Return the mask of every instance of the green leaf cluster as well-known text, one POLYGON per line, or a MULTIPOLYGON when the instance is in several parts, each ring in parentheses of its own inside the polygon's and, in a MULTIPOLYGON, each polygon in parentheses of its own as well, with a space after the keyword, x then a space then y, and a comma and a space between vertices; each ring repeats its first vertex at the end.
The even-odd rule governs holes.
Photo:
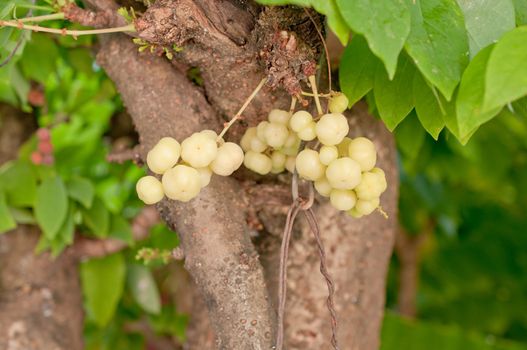
POLYGON ((527 29, 525 23, 527 8, 523 0, 338 0, 332 1, 310 0, 259 0, 261 4, 274 5, 289 4, 312 7, 327 17, 328 25, 347 46, 340 62, 339 74, 340 86, 352 105, 367 94, 371 95, 369 101, 375 104, 375 110, 390 130, 394 130, 414 109, 423 128, 436 139, 441 131, 446 128, 464 145, 480 126, 499 114, 504 107, 527 95, 527 29), (351 32, 354 36, 348 43, 351 32))

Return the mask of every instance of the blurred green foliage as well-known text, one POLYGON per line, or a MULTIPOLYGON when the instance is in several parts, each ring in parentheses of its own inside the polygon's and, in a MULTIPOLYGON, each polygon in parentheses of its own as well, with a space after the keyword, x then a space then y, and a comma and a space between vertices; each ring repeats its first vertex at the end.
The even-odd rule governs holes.
MULTIPOLYGON (((364 35, 356 35, 346 48, 341 69, 341 87, 353 103, 365 95, 372 109, 396 135, 401 172, 400 223, 408 234, 418 235, 431 225, 434 233, 422 249, 423 256, 417 302, 418 320, 410 322, 389 311, 384 320, 382 349, 480 349, 513 350, 527 349, 527 239, 525 235, 527 224, 527 98, 501 105, 495 112, 483 115, 473 112, 484 103, 485 95, 472 93, 469 88, 486 84, 479 73, 489 66, 491 43, 504 33, 525 22, 526 7, 521 0, 496 2, 499 9, 504 9, 505 22, 493 22, 483 31, 475 31, 475 13, 468 14, 464 1, 457 1, 464 12, 466 28, 462 29, 456 2, 448 0, 435 1, 440 5, 453 5, 447 9, 451 20, 438 24, 434 15, 428 19, 440 28, 451 23, 456 52, 423 52, 418 39, 422 28, 398 27, 396 32, 410 35, 400 56, 394 55, 393 43, 380 49, 386 38, 382 30, 345 13, 357 13, 352 6, 369 1, 264 0, 268 3, 291 3, 312 7, 328 16, 329 25, 346 44, 350 27, 364 35), (430 76, 433 54, 445 55, 438 62, 443 70, 460 49, 469 50, 472 62, 459 59, 457 76, 423 80, 430 76), (452 93, 452 79, 462 82, 450 103, 437 93, 452 93), (459 37, 466 30, 480 35, 477 42, 459 37), (462 124, 452 118, 454 110, 465 117, 462 124), (465 142, 472 137, 465 147, 455 137, 465 142), (426 131, 438 138, 435 142, 426 131), (372 44, 381 44, 373 51, 372 44), (466 104, 459 104, 460 95, 466 104)), ((166 252, 178 246, 177 236, 162 224, 156 225, 145 242, 133 242, 130 221, 143 207, 134 194, 134 183, 145 171, 132 163, 110 164, 106 160, 112 141, 109 134, 112 118, 124 109, 113 85, 94 61, 90 51, 95 38, 82 36, 78 39, 0 28, 0 62, 18 48, 6 66, 0 68, 0 100, 32 114, 40 126, 51 130, 54 160, 53 165, 37 165, 31 162, 31 154, 38 145, 34 136, 19 150, 19 159, 0 166, 0 232, 5 232, 20 224, 38 224, 43 231, 38 250, 50 250, 55 256, 73 242, 75 232, 94 238, 119 238, 131 246, 126 251, 100 259, 83 262, 80 267, 87 318, 85 326, 86 348, 90 350, 146 349, 147 342, 137 325, 147 324, 155 333, 183 340, 188 316, 180 314, 165 290, 162 259, 148 259, 146 266, 137 263, 138 252, 166 252), (34 105, 28 98, 31 91, 42 92, 44 105, 34 105)), ((0 0, 0 19, 45 14, 54 11, 46 1, 0 0)), ((396 309, 399 263, 394 257, 388 282, 387 307, 396 309)), ((512 87, 487 98, 491 100, 514 100, 524 87, 512 87)), ((382 0, 372 10, 378 18, 394 16, 396 12, 382 12, 392 1, 382 0)), ((507 83, 498 77, 506 74, 499 62, 495 62, 497 85, 507 83)), ((511 42, 524 38, 526 29, 515 30, 511 42)), ((71 25, 61 20, 45 24, 57 28, 71 25)), ((499 50, 506 53, 516 47, 505 42, 499 50)), ((423 14, 403 14, 398 21, 423 14)))

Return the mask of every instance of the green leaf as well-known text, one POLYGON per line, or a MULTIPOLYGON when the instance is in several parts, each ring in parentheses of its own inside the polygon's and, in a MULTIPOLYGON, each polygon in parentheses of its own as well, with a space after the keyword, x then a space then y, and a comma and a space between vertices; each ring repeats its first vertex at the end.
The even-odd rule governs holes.
POLYGON ((468 33, 469 43, 471 57, 474 57, 480 50, 493 43, 499 40, 502 35, 508 31, 514 29, 515 25, 515 12, 512 0, 456 0, 464 13, 465 25, 468 33))
POLYGON ((516 29, 504 35, 502 39, 498 42, 492 52, 488 61, 485 85, 484 110, 490 110, 502 106, 519 98, 527 94, 527 26, 515 28, 516 29))
POLYGON ((414 110, 397 127, 394 132, 398 147, 406 157, 411 160, 415 159, 419 153, 426 136, 414 110))
POLYGON ((133 245, 134 241, 133 234, 132 235, 131 224, 127 220, 122 217, 118 215, 114 215, 111 219, 111 226, 110 230, 109 237, 114 238, 121 240, 129 245, 133 245))
POLYGON ((75 203, 71 202, 70 201, 69 206, 68 214, 63 224, 59 230, 57 237, 59 239, 66 245, 72 244, 74 239, 74 233, 75 223, 74 221, 76 209, 75 207, 75 203))
POLYGON ((68 210, 68 203, 66 190, 63 182, 60 177, 55 177, 44 180, 38 188, 37 191, 34 211, 36 219, 44 234, 49 239, 53 239, 58 232, 66 217, 68 210))
POLYGON ((350 106, 356 103, 372 89, 377 65, 380 64, 378 60, 371 52, 364 37, 355 34, 351 41, 345 50, 342 56, 339 69, 339 81, 342 90, 349 100, 350 106))
POLYGON ((35 218, 31 210, 27 209, 12 208, 11 206, 10 211, 15 221, 20 224, 27 224, 36 225, 37 223, 35 218))
POLYGON ((15 228, 17 225, 7 205, 6 201, 6 197, 4 193, 0 191, 0 234, 7 232, 15 228))
POLYGON ((82 209, 83 218, 84 222, 94 235, 101 238, 108 235, 110 221, 110 213, 106 208, 103 203, 99 198, 95 197, 92 206, 88 209, 82 209))
POLYGON ((68 181, 67 180, 66 186, 68 191, 68 195, 73 199, 77 201, 82 204, 86 208, 90 208, 92 204, 94 196, 95 191, 91 181, 85 178, 79 177, 74 177, 68 181))
POLYGON ((430 82, 438 88, 449 101, 465 67, 468 63, 469 49, 468 40, 462 13, 455 0, 417 0, 411 5, 412 21, 412 28, 405 46, 406 50, 413 59, 416 65, 426 78, 430 82))
POLYGON ((24 54, 19 62, 21 66, 25 76, 31 79, 44 84, 46 81, 48 76, 54 72, 59 53, 57 46, 51 36, 40 33, 33 33, 33 39, 27 43, 24 54))
POLYGON ((337 3, 344 18, 349 26, 356 32, 365 36, 368 42, 371 51, 383 61, 390 78, 393 78, 396 68, 398 56, 410 32, 410 14, 406 0, 337 0, 337 3))
POLYGON ((523 0, 513 0, 515 8, 516 18, 516 22, 518 26, 525 25, 527 25, 527 1, 523 0))
POLYGON ((37 182, 35 173, 32 166, 29 162, 18 160, 5 165, 0 172, 0 181, 6 192, 7 200, 11 206, 18 207, 34 206, 36 195, 37 182))
POLYGON ((325 15, 327 18, 327 22, 329 27, 336 35, 342 44, 342 45, 346 45, 349 39, 350 33, 350 29, 346 23, 339 10, 336 3, 336 0, 311 0, 311 3, 315 10, 320 13, 325 15))
POLYGON ((490 55, 494 46, 489 46, 477 54, 471 62, 465 71, 462 78, 456 100, 456 111, 459 136, 463 138, 481 125, 489 120, 497 114, 501 108, 499 108, 488 111, 483 111, 483 102, 485 87, 485 73, 490 55))
POLYGON ((118 253, 99 259, 93 259, 81 263, 80 270, 83 294, 88 315, 98 326, 103 327, 112 319, 122 294, 125 280, 126 268, 124 259, 122 254, 118 253))
POLYGON ((390 81, 384 69, 379 65, 376 72, 374 86, 374 94, 375 100, 379 114, 389 130, 393 131, 398 124, 407 116, 414 107, 413 88, 413 79, 415 72, 415 68, 412 62, 403 53, 400 57, 396 74, 393 80, 390 81))
POLYGON ((128 286, 136 302, 146 311, 153 314, 159 314, 161 309, 160 297, 158 288, 150 270, 145 266, 137 264, 132 264, 128 266, 128 286))
POLYGON ((437 140, 439 134, 445 125, 443 118, 443 114, 445 114, 444 106, 440 102, 441 100, 438 93, 433 91, 431 88, 420 74, 415 74, 413 84, 414 102, 418 118, 424 128, 433 138, 437 140))

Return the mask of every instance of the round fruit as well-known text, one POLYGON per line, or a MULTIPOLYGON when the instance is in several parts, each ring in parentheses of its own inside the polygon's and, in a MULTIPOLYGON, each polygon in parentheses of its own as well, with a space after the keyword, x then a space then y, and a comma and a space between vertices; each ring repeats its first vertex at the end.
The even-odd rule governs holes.
POLYGON ((249 169, 261 175, 265 175, 269 173, 272 169, 272 162, 271 158, 263 154, 252 151, 250 151, 245 154, 244 161, 244 165, 249 169))
POLYGON ((339 144, 349 132, 349 126, 346 118, 342 114, 332 113, 323 115, 320 119, 316 124, 316 134, 319 140, 322 144, 330 146, 339 144))
POLYGON ((296 147, 297 149, 301 141, 298 137, 295 132, 290 132, 284 144, 284 148, 291 148, 296 147))
POLYGON ((251 150, 258 153, 264 152, 267 149, 268 145, 257 136, 256 136, 251 139, 250 151, 251 150))
POLYGON ((256 132, 257 128, 255 127, 251 127, 246 130, 240 141, 240 145, 245 152, 249 151, 251 148, 251 142, 253 138, 257 137, 256 132))
POLYGON ((273 169, 282 169, 282 171, 285 167, 286 159, 286 155, 283 153, 279 151, 274 151, 271 155, 272 165, 273 169))
POLYGON ((338 189, 352 189, 356 187, 361 181, 361 173, 359 164, 351 158, 345 157, 344 158, 340 158, 333 161, 328 165, 326 172, 326 176, 329 182, 333 188, 338 189))
POLYGON ((200 133, 207 136, 212 139, 216 140, 218 136, 216 132, 212 130, 207 129, 205 130, 200 131, 200 133))
POLYGON ((338 153, 339 157, 348 157, 349 155, 349 144, 351 143, 352 139, 348 137, 346 137, 337 145, 338 153))
POLYGON ((353 159, 359 163, 362 171, 368 171, 372 169, 375 165, 376 161, 376 151, 373 142, 368 139, 364 137, 358 137, 351 141, 348 147, 349 157, 353 159))
POLYGON ((243 150, 236 144, 232 142, 227 142, 218 148, 218 151, 216 157, 210 165, 211 170, 216 174, 223 176, 229 176, 240 167, 243 162, 244 156, 243 150))
POLYGON ((181 147, 178 141, 171 137, 165 137, 160 139, 156 145, 147 153, 147 157, 146 159, 148 167, 151 171, 158 174, 162 174, 166 171, 174 166, 178 161, 181 154, 181 147))
POLYGON ((385 182, 380 174, 376 173, 368 172, 364 172, 360 183, 355 189, 357 196, 362 200, 371 200, 380 196, 384 190, 383 189, 385 182))
POLYGON ((297 133, 298 136, 301 140, 306 141, 310 141, 316 138, 317 134, 316 133, 316 123, 313 121, 297 133))
POLYGON ((259 123, 257 127, 257 136, 260 140, 265 141, 265 130, 270 123, 267 121, 263 121, 259 123))
POLYGON ((162 200, 164 193, 163 188, 161 183, 158 179, 153 176, 144 176, 138 180, 136 186, 136 190, 139 198, 146 204, 154 204, 162 200))
POLYGON ((50 132, 48 128, 39 128, 36 132, 37 138, 41 141, 46 141, 50 140, 51 134, 50 136, 50 132))
POLYGON ((276 149, 280 148, 284 145, 286 141, 289 136, 289 132, 287 127, 283 124, 275 123, 272 122, 267 125, 264 132, 265 140, 268 145, 276 149))
POLYGON ((380 176, 381 189, 381 193, 383 193, 387 188, 387 183, 384 171, 380 168, 376 167, 369 172, 377 174, 380 176))
POLYGON ((163 190, 168 198, 185 202, 189 201, 198 195, 202 186, 200 173, 195 169, 189 166, 183 165, 178 165, 171 169, 170 169, 163 174, 162 181, 163 190))
POLYGON ((319 151, 319 154, 320 160, 324 165, 328 165, 334 160, 338 158, 338 150, 336 146, 322 146, 319 151))
POLYGON ((332 188, 328 181, 324 176, 323 178, 319 179, 314 182, 314 186, 318 193, 321 195, 325 197, 329 197, 332 190, 332 188))
POLYGON ((309 180, 314 181, 319 179, 323 177, 326 168, 320 161, 319 157, 318 152, 310 149, 304 149, 297 155, 295 165, 299 175, 303 178, 309 180))
POLYGON ((338 92, 335 96, 331 97, 330 101, 328 106, 331 113, 343 113, 348 107, 349 101, 347 97, 343 94, 338 92))
POLYGON ((373 211, 379 207, 380 202, 379 198, 376 198, 372 200, 366 200, 358 199, 355 208, 357 213, 363 215, 368 215, 372 213, 373 211))
POLYGON ((356 208, 355 206, 354 208, 353 208, 348 211, 347 210, 347 214, 355 218, 359 218, 363 216, 363 214, 359 213, 356 208))
POLYGON ((274 109, 272 110, 271 110, 268 116, 268 120, 272 123, 277 123, 285 125, 287 125, 289 121, 291 115, 289 111, 282 110, 278 109, 274 109))
POLYGON ((339 210, 346 211, 352 209, 355 205, 357 201, 357 198, 354 192, 350 190, 345 190, 333 189, 330 194, 330 201, 333 207, 339 210))
POLYGON ((203 188, 207 186, 210 182, 212 175, 212 170, 208 167, 204 167, 200 168, 196 168, 200 176, 201 188, 203 188))
POLYGON ((193 167, 198 168, 208 166, 215 158, 218 152, 218 148, 215 140, 208 135, 203 133, 194 133, 182 142, 181 147, 181 155, 182 159, 193 167))
POLYGON ((297 132, 297 133, 304 129, 312 122, 313 122, 313 118, 311 114, 309 112, 305 111, 299 111, 295 113, 294 113, 291 118, 289 122, 289 125, 293 131, 297 132))
POLYGON ((295 156, 289 156, 286 158, 285 167, 290 173, 294 173, 295 168, 296 158, 295 156))
POLYGON ((44 141, 40 141, 38 145, 38 150, 43 154, 49 154, 53 153, 53 147, 50 141, 48 140, 44 141))

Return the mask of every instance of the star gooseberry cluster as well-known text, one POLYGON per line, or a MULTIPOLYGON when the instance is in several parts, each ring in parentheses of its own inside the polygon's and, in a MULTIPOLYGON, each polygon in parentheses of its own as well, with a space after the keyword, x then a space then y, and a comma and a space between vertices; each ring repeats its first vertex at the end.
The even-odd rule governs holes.
POLYGON ((377 156, 373 142, 363 136, 354 139, 348 138, 349 127, 346 117, 342 114, 347 107, 349 101, 343 94, 335 94, 329 101, 329 113, 323 115, 316 121, 308 111, 301 110, 294 113, 285 110, 273 109, 268 116, 268 120, 260 122, 257 126, 248 128, 242 138, 239 146, 235 143, 218 140, 217 134, 211 130, 205 130, 192 135, 180 144, 173 138, 166 137, 160 140, 148 154, 147 165, 151 171, 162 176, 161 182, 155 176, 147 176, 140 179, 137 185, 138 196, 147 204, 152 204, 161 200, 165 195, 169 198, 185 202, 197 196, 202 188, 208 184, 213 173, 223 176, 228 176, 238 169, 242 163, 249 169, 261 175, 281 173, 286 170, 292 173, 296 170, 301 178, 314 182, 314 187, 319 194, 330 199, 332 206, 355 217, 371 214, 379 205, 380 196, 387 188, 386 178, 382 169, 375 167, 377 156), (317 141, 315 147, 300 149, 302 141, 317 141))
POLYGON ((329 113, 322 115, 317 122, 309 112, 302 110, 292 113, 282 110, 273 110, 269 113, 268 120, 260 122, 258 127, 248 128, 241 141, 241 146, 245 152, 244 165, 258 174, 279 173, 286 169, 291 172, 296 169, 300 177, 314 182, 314 187, 319 194, 330 199, 332 206, 339 210, 346 211, 355 218, 370 214, 379 206, 380 196, 387 188, 386 178, 382 169, 375 167, 377 155, 374 143, 364 137, 348 138, 349 127, 346 117, 342 114, 347 107, 348 101, 344 95, 336 94, 329 102, 329 113), (300 141, 315 141, 322 146, 317 150, 307 147, 299 152, 300 141))
POLYGON ((170 137, 164 137, 148 152, 146 161, 149 169, 154 173, 162 176, 160 181, 154 176, 146 176, 139 179, 136 188, 139 198, 147 204, 153 204, 162 200, 165 195, 170 199, 187 202, 197 196, 202 188, 208 185, 213 173, 222 176, 229 176, 242 165, 244 157, 243 151, 237 144, 230 142, 223 142, 213 130, 204 130, 193 134, 181 143, 170 137))

